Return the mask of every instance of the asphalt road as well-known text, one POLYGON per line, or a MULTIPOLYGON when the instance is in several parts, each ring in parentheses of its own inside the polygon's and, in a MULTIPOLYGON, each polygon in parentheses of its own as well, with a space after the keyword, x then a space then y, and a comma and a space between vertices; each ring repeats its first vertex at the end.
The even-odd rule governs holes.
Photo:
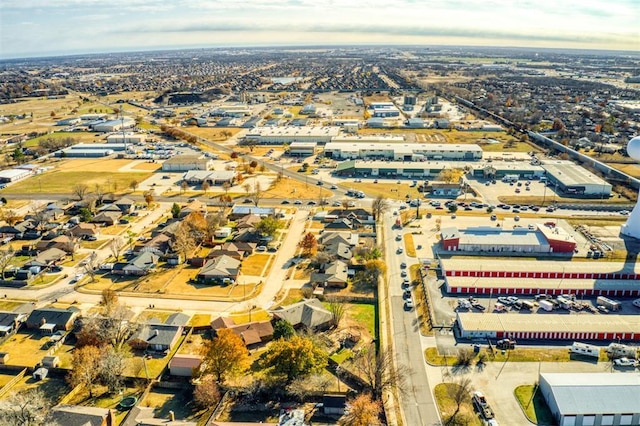
POLYGON ((384 219, 385 248, 387 263, 388 293, 391 309, 390 316, 397 366, 403 366, 411 370, 407 378, 406 394, 400 397, 399 402, 404 415, 405 425, 440 425, 441 421, 432 392, 432 387, 428 381, 423 353, 422 338, 415 309, 405 311, 404 306, 403 291, 401 287, 402 279, 401 274, 403 270, 400 266, 401 262, 407 262, 407 274, 410 263, 416 263, 416 259, 406 257, 402 241, 396 241, 396 235, 403 232, 391 228, 395 218, 390 214, 385 214, 384 219), (403 251, 401 255, 396 254, 398 247, 403 247, 403 251))

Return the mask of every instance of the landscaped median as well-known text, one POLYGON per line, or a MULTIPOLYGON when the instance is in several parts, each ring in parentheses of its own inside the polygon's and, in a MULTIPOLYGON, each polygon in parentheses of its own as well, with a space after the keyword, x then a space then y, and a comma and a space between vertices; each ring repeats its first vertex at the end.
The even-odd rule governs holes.
POLYGON ((547 405, 542 393, 537 385, 523 385, 518 387, 514 390, 514 394, 527 419, 534 424, 548 425, 555 424, 555 420, 547 405))
MULTIPOLYGON (((569 349, 531 348, 519 348, 511 350, 502 351, 494 348, 492 353, 484 344, 480 351, 474 354, 473 359, 479 360, 483 357, 484 362, 567 362, 571 360, 569 349)), ((451 366, 458 365, 461 351, 474 351, 471 345, 467 348, 462 347, 448 354, 440 354, 437 348, 433 347, 425 349, 425 361, 429 364, 435 366, 451 366)))

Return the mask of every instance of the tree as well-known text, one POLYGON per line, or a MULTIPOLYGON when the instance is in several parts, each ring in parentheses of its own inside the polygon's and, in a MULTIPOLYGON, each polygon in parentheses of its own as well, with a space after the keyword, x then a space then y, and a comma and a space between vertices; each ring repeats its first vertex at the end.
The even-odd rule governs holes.
POLYGON ((205 195, 208 191, 210 189, 210 185, 208 181, 204 181, 202 185, 202 189, 205 195))
POLYGON ((287 340, 291 338, 296 335, 295 330, 291 323, 286 320, 282 319, 276 322, 274 326, 274 330, 273 335, 274 340, 283 339, 287 340))
POLYGON ((188 187, 189 189, 189 184, 184 180, 183 180, 180 185, 182 195, 183 194, 187 191, 188 187))
POLYGON ((261 221, 256 224, 256 230, 263 235, 269 236, 273 237, 275 235, 276 231, 284 227, 283 222, 277 219, 273 216, 266 216, 261 221))
POLYGON ((15 250, 10 246, 5 250, 0 251, 0 271, 2 275, 2 278, 4 281, 5 277, 5 272, 8 267, 11 263, 11 261, 15 255, 15 250))
POLYGON ((122 350, 118 350, 112 346, 109 345, 102 348, 100 355, 100 367, 99 378, 101 383, 107 386, 109 392, 114 393, 121 389, 123 380, 123 374, 125 367, 125 360, 126 356, 122 350))
POLYGON ((139 186, 139 182, 135 179, 130 182, 129 187, 132 191, 136 191, 137 187, 139 186))
POLYGON ((21 218, 14 209, 3 209, 2 212, 2 219, 6 222, 11 226, 15 225, 21 218))
POLYGON ((151 206, 154 200, 154 195, 153 191, 145 191, 144 196, 145 203, 147 204, 147 208, 148 210, 151 206))
POLYGON ((455 213, 458 209, 458 208, 457 204, 453 203, 451 203, 448 207, 448 211, 451 213, 455 213))
POLYGON ((380 194, 372 203, 372 212, 374 220, 378 220, 385 212, 389 210, 390 206, 389 201, 380 194))
POLYGON ((100 366, 101 352, 99 348, 94 346, 85 346, 79 349, 75 349, 73 354, 72 363, 73 368, 69 374, 68 379, 69 383, 74 387, 79 385, 87 388, 89 392, 89 397, 93 398, 93 385, 97 380, 100 373, 100 366))
POLYGON ((389 391, 395 388, 401 393, 405 392, 406 382, 407 378, 410 373, 409 369, 402 366, 395 367, 392 353, 389 349, 381 348, 377 353, 375 346, 372 345, 361 351, 358 356, 354 359, 354 372, 363 380, 366 385, 366 391, 370 392, 374 400, 379 401, 385 391, 389 391))
POLYGON ((84 199, 87 194, 89 190, 89 186, 83 183, 79 183, 73 186, 73 193, 80 201, 84 200, 84 199))
POLYGON ((43 426, 47 424, 50 409, 54 404, 46 398, 44 393, 37 388, 32 388, 25 391, 12 394, 8 397, 0 402, 0 424, 19 426, 43 426))
POLYGON ((89 222, 93 219, 93 215, 90 210, 86 207, 83 207, 79 209, 78 214, 79 215, 82 222, 89 222))
POLYGON ((193 394, 193 400, 196 406, 201 409, 205 409, 216 406, 220 402, 221 397, 219 388, 213 377, 209 376, 201 380, 195 387, 193 394))
POLYGON ((101 298, 100 305, 103 306, 104 312, 103 310, 104 315, 109 316, 113 313, 118 305, 119 299, 116 291, 112 289, 104 289, 101 294, 101 298))
POLYGON ((447 183, 455 183, 459 182, 464 172, 462 169, 444 169, 437 175, 437 180, 447 183))
POLYGON ((310 256, 314 251, 317 248, 318 244, 317 240, 314 234, 310 232, 308 232, 299 243, 299 247, 303 249, 303 251, 306 256, 310 256))
POLYGON ((95 184, 94 195, 95 193, 96 200, 96 204, 98 205, 102 205, 105 194, 105 191, 100 184, 95 184))
POLYGON ((26 160, 25 155, 21 148, 20 147, 16 147, 13 152, 12 155, 13 160, 17 163, 20 164, 24 163, 26 160))
POLYGON ((222 383, 227 377, 236 375, 244 371, 249 365, 249 359, 248 352, 242 339, 233 331, 229 329, 220 329, 216 331, 217 336, 213 339, 205 344, 204 351, 205 362, 208 372, 213 374, 218 382, 222 383))
POLYGON ((255 206, 258 206, 260 200, 263 194, 263 191, 261 185, 259 181, 256 181, 253 186, 253 191, 250 196, 255 206))
POLYGON ((566 127, 565 126, 561 119, 557 118, 553 119, 552 130, 553 131, 557 132, 562 130, 566 127))
POLYGON ((286 388, 287 393, 297 397, 299 401, 307 401, 309 397, 315 395, 319 392, 324 393, 331 387, 333 380, 329 375, 329 377, 321 373, 295 379, 286 388))
POLYGON ((94 251, 89 255, 88 260, 88 262, 84 265, 84 269, 86 273, 90 276, 91 280, 91 282, 95 282, 95 276, 98 269, 99 268, 97 255, 96 251, 94 251))
POLYGON ((342 426, 367 426, 377 424, 379 423, 379 417, 382 411, 382 407, 380 402, 372 399, 370 395, 366 393, 361 393, 353 399, 349 401, 349 411, 340 418, 338 424, 342 426))
POLYGON ((222 186, 223 190, 225 191, 225 195, 227 195, 229 190, 232 186, 230 182, 224 182, 222 186))
POLYGON ((170 244, 173 251, 179 253, 182 257, 182 259, 186 259, 191 251, 195 248, 195 242, 189 230, 189 226, 183 221, 179 226, 174 235, 174 238, 170 244))
POLYGON ((109 243, 109 248, 111 252, 114 257, 116 262, 119 260, 121 253, 125 246, 125 242, 123 238, 119 236, 114 236, 109 243))
POLYGON ((328 296, 326 299, 327 305, 327 309, 331 312, 332 318, 332 322, 334 327, 338 327, 344 316, 346 312, 346 305, 338 300, 335 296, 328 296))
POLYGON ((460 410, 460 407, 464 401, 468 398, 471 390, 471 379, 468 377, 461 377, 457 380, 451 384, 447 388, 447 393, 451 400, 453 400, 456 405, 456 409, 445 423, 445 425, 453 425, 457 424, 456 418, 460 410))
POLYGON ((387 268, 385 262, 379 259, 373 259, 367 261, 365 265, 365 273, 371 277, 371 282, 375 285, 377 284, 379 277, 385 273, 387 268))
POLYGON ((179 217, 181 212, 181 208, 179 204, 175 203, 172 205, 171 212, 173 218, 177 218, 179 217))
POLYGON ((306 376, 320 371, 326 367, 327 363, 327 352, 321 348, 310 338, 298 336, 295 336, 288 340, 278 340, 272 343, 268 350, 263 355, 261 361, 262 366, 266 368, 272 368, 272 371, 275 375, 284 377, 288 383, 297 378, 306 376))

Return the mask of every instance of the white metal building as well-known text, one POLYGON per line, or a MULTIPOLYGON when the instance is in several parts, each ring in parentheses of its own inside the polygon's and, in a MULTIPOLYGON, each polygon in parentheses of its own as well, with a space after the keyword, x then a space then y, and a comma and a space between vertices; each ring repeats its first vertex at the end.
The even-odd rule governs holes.
POLYGON ((612 185, 584 168, 570 161, 557 160, 552 162, 546 161, 542 164, 550 184, 557 185, 557 188, 566 194, 571 195, 582 195, 590 197, 604 197, 608 198, 611 193, 612 185))
POLYGON ((112 143, 125 144, 123 143, 132 144, 138 144, 146 142, 146 135, 141 133, 128 132, 123 134, 119 133, 108 135, 106 139, 108 143, 112 143))
POLYGON ((0 182, 4 183, 13 182, 26 178, 32 174, 30 170, 14 168, 15 169, 8 169, 0 171, 0 182))
POLYGON ((381 138, 376 142, 361 141, 356 136, 351 143, 344 138, 339 139, 335 138, 329 143, 325 145, 325 156, 336 159, 389 159, 401 161, 441 160, 476 161, 482 159, 483 152, 480 146, 473 144, 456 145, 442 144, 392 143, 387 142, 387 139, 394 139, 393 142, 401 142, 395 138, 381 138))
POLYGON ((558 425, 563 426, 599 426, 640 425, 640 375, 636 374, 606 373, 541 373, 539 379, 539 387, 558 425))
POLYGON ((213 166, 213 160, 200 155, 177 155, 165 161, 162 166, 162 170, 166 172, 184 172, 192 170, 210 170, 213 166))
POLYGON ((288 126, 286 127, 256 127, 248 131, 245 140, 254 141, 259 144, 278 144, 298 142, 314 142, 320 144, 325 144, 331 141, 333 137, 338 136, 341 128, 332 126, 328 127, 298 126, 288 126))
POLYGON ((118 119, 110 120, 102 122, 92 125, 93 131, 100 132, 114 132, 134 127, 135 125, 135 120, 128 117, 122 119, 118 119))
POLYGON ((293 156, 310 156, 314 155, 317 145, 315 142, 292 142, 289 147, 289 154, 293 156))

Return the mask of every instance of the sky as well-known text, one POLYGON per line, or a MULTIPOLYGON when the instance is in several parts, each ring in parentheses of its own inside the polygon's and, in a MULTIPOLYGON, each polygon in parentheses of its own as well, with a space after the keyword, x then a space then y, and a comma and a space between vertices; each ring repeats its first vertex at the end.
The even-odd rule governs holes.
POLYGON ((539 47, 626 50, 640 51, 640 0, 301 0, 0 0, 0 59, 89 53, 198 47, 377 44, 539 47))

